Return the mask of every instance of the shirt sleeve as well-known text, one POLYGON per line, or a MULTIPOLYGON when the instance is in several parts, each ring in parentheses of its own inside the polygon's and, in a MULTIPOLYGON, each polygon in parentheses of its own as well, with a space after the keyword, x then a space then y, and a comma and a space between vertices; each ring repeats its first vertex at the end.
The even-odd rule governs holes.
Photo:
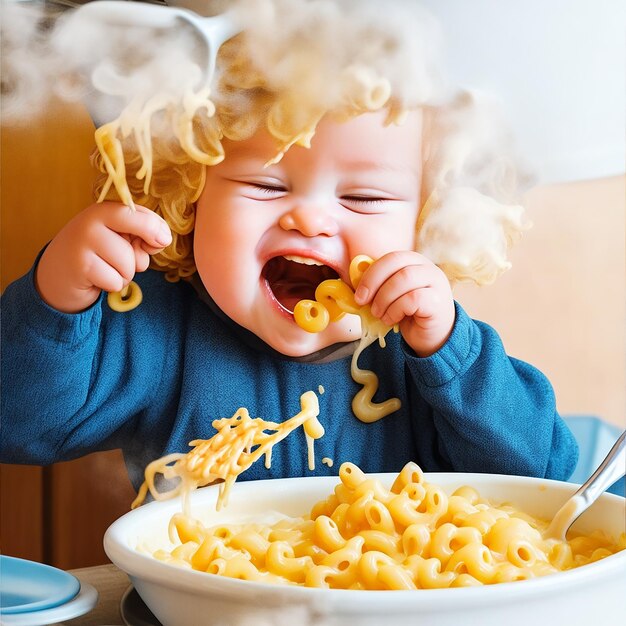
MULTIPOLYGON (((148 337, 135 336, 132 313, 114 314, 107 309, 104 296, 85 311, 73 314, 59 312, 46 304, 35 289, 33 268, 27 275, 7 287, 1 301, 2 319, 2 353, 1 374, 3 394, 1 399, 2 423, 0 434, 0 458, 2 462, 44 465, 81 456, 90 452, 120 447, 120 442, 132 436, 135 419, 151 401, 164 401, 153 388, 160 375, 159 358, 157 354, 149 364, 144 357, 147 349, 138 349, 138 342, 151 346, 160 345, 148 337)), ((135 316, 146 315, 138 308, 135 316)))
POLYGON ((456 320, 451 336, 440 350, 426 358, 417 357, 407 343, 403 344, 409 375, 419 395, 429 407, 435 435, 417 444, 429 467, 435 467, 441 471, 485 472, 543 477, 566 480, 574 470, 578 454, 576 441, 556 410, 554 391, 547 378, 537 369, 522 361, 508 356, 496 331, 487 324, 472 320, 459 304, 455 302, 456 320))

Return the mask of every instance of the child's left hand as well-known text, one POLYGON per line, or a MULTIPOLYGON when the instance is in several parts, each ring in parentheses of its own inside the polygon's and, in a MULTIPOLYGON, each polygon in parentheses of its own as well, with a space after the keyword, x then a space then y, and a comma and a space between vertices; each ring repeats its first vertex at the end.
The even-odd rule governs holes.
POLYGON ((443 345, 451 333, 455 319, 455 307, 450 284, 443 271, 423 255, 412 251, 399 251, 386 254, 372 264, 365 272, 355 293, 356 302, 360 305, 371 304, 371 313, 389 326, 398 324, 405 340, 420 358, 430 356, 443 345))

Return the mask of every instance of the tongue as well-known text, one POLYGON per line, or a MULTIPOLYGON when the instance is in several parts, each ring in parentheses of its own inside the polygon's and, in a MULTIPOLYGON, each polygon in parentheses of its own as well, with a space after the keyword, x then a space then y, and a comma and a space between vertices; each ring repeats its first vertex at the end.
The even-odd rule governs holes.
POLYGON ((274 295, 280 304, 289 311, 293 313, 296 303, 303 299, 314 299, 315 286, 308 281, 279 280, 271 283, 271 288, 274 295))

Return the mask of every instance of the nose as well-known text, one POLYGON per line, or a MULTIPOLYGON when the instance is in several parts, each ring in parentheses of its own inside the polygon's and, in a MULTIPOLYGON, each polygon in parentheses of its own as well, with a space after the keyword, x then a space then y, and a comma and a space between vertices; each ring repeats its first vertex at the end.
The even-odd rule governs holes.
POLYGON ((335 236, 339 231, 339 226, 329 211, 323 208, 317 203, 313 205, 298 204, 282 215, 279 221, 280 227, 285 230, 297 230, 303 235, 308 237, 323 236, 335 236))

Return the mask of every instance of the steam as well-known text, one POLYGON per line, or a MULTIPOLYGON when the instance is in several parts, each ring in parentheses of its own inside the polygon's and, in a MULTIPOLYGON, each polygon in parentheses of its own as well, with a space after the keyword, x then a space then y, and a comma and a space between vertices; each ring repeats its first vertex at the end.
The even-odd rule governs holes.
POLYGON ((172 98, 180 98, 185 91, 201 82, 203 73, 196 40, 187 28, 154 28, 143 26, 119 26, 107 23, 80 8, 52 16, 40 1, 28 5, 2 0, 2 106, 4 123, 20 122, 43 113, 50 98, 59 98, 65 101, 85 103, 96 122, 101 123, 115 119, 126 106, 138 101, 144 103, 157 94, 167 94, 172 98))
POLYGON ((42 31, 45 16, 39 7, 22 5, 3 0, 0 5, 1 15, 0 29, 1 89, 3 122, 29 119, 41 111, 50 92, 50 77, 55 73, 54 63, 46 53, 45 36, 42 31))
POLYGON ((391 92, 403 105, 415 106, 440 99, 445 91, 441 66, 441 38, 439 26, 435 19, 416 2, 399 0, 383 4, 375 0, 342 0, 338 2, 319 0, 304 2, 300 0, 243 0, 237 4, 237 17, 245 29, 252 58, 271 86, 279 90, 291 88, 296 76, 299 91, 317 99, 323 97, 322 107, 329 109, 340 103, 342 75, 347 68, 360 68, 374 76, 384 77, 390 84, 391 92))
POLYGON ((512 267, 507 258, 508 250, 522 231, 528 227, 522 206, 501 204, 473 188, 455 187, 431 199, 432 207, 427 203, 423 210, 429 212, 417 234, 417 249, 441 268, 452 282, 472 281, 478 284, 491 284, 503 272, 512 267))
MULTIPOLYGON (((4 122, 25 120, 43 111, 50 97, 86 102, 94 118, 101 123, 113 119, 133 101, 147 101, 156 95, 166 93, 174 100, 191 88, 198 90, 205 87, 206 52, 197 33, 181 20, 172 20, 172 27, 122 26, 80 8, 52 16, 42 2, 21 3, 2 0, 2 101, 4 122)), ((302 99, 314 99, 323 109, 333 108, 343 96, 341 76, 347 68, 357 68, 388 80, 395 98, 404 105, 422 104, 441 96, 442 84, 438 60, 439 30, 433 17, 409 0, 395 0, 396 11, 371 0, 311 0, 237 0, 209 5, 213 10, 227 7, 230 15, 245 33, 250 56, 272 90, 292 89, 295 79, 302 99)))
POLYGON ((172 20, 172 27, 120 26, 79 9, 66 11, 55 19, 43 10, 43 4, 2 1, 2 123, 21 123, 44 111, 51 97, 85 102, 97 125, 118 119, 121 136, 129 136, 132 126, 148 119, 148 133, 166 140, 178 135, 166 116, 155 115, 174 105, 184 107, 189 92, 200 95, 209 116, 211 102, 215 102, 220 121, 232 120, 217 131, 238 140, 255 131, 255 120, 272 124, 285 150, 298 136, 305 145, 322 113, 329 110, 365 111, 388 107, 390 122, 400 122, 402 110, 423 107, 428 113, 424 186, 427 203, 418 227, 417 247, 445 270, 450 279, 489 283, 508 267, 506 249, 527 225, 516 201, 526 179, 520 178, 511 138, 506 132, 498 103, 486 94, 454 91, 442 70, 442 35, 436 20, 412 0, 243 0, 206 2, 212 16, 227 13, 241 27, 244 46, 225 44, 214 77, 206 73, 207 53, 196 33, 180 20, 172 20), (279 103, 293 118, 290 122, 279 105, 268 113, 259 92, 282 94, 279 103))

